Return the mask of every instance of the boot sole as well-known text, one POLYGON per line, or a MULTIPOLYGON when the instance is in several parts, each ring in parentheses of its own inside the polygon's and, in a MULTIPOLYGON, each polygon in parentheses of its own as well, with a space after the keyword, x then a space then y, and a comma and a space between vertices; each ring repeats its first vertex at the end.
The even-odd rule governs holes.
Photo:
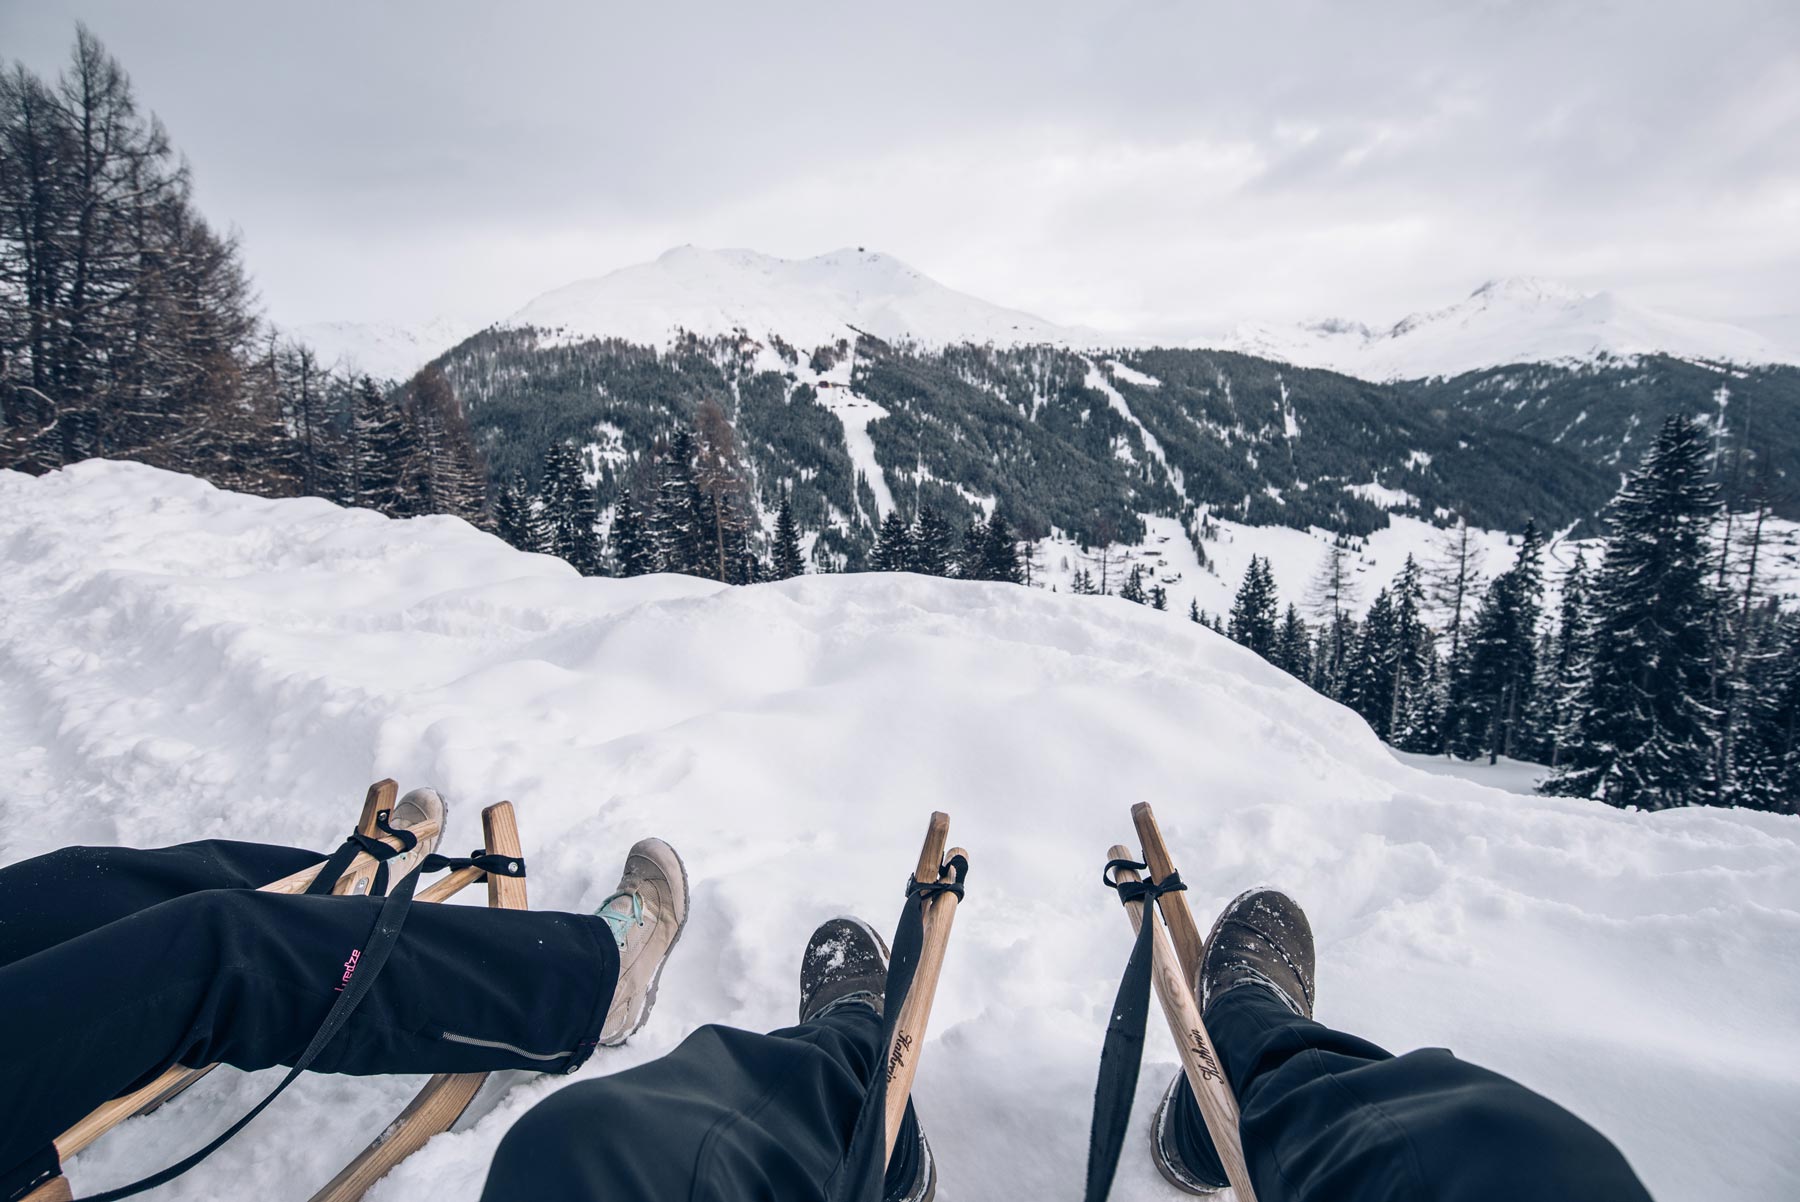
POLYGON ((1208 1186, 1200 1182, 1182 1177, 1166 1162, 1160 1137, 1168 1107, 1182 1078, 1178 1076, 1164 1093, 1153 1117, 1149 1133, 1152 1161, 1165 1181, 1185 1194, 1202 1197, 1215 1197, 1229 1185, 1208 1186))

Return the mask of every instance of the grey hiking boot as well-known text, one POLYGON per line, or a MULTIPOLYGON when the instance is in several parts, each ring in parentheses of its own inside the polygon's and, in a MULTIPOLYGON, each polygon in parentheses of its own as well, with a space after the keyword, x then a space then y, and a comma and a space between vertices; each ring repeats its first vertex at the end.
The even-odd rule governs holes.
POLYGON ((413 848, 388 860, 388 887, 390 892, 400 880, 412 872, 439 846, 448 819, 448 806, 437 791, 427 786, 411 790, 397 801, 389 813, 388 825, 397 830, 414 829, 428 822, 435 823, 436 832, 421 835, 413 848))
POLYGON ((614 997, 599 1038, 600 1046, 618 1046, 643 1027, 655 1002, 661 972, 686 923, 689 889, 684 865, 672 847, 658 838, 641 840, 630 849, 617 889, 595 912, 608 924, 619 950, 620 967, 614 997))
MULTIPOLYGON (((1312 1018, 1316 964, 1311 926, 1297 903, 1279 891, 1259 887, 1241 894, 1224 909, 1211 930, 1203 953, 1195 990, 1203 1011, 1212 1000, 1238 987, 1257 987, 1266 990, 1300 1018, 1312 1018)), ((1162 1176, 1174 1187, 1193 1195, 1211 1194, 1227 1186, 1224 1170, 1185 1083, 1185 1076, 1179 1070, 1165 1091, 1151 1126, 1152 1158, 1162 1176), (1185 1120, 1176 1122, 1177 1111, 1187 1111, 1185 1120)))
MULTIPOLYGON (((884 940, 871 926, 856 917, 837 917, 823 923, 812 933, 802 958, 799 1015, 802 1024, 845 1006, 863 1006, 883 1016, 890 952, 884 940)), ((937 1180, 934 1156, 910 1103, 905 1113, 911 1121, 901 1126, 902 1143, 897 1143, 884 1180, 883 1202, 933 1202, 937 1180)))

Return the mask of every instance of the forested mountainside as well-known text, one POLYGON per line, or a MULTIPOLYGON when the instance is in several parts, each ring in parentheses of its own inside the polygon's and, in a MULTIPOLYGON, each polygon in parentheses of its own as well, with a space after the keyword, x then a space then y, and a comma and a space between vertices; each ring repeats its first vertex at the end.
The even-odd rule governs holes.
POLYGON ((1530 518, 1555 529, 1592 517, 1616 487, 1616 471, 1584 448, 1559 446, 1457 406, 1424 404, 1408 389, 1211 350, 1147 350, 1110 356, 1051 347, 922 349, 866 337, 809 352, 740 338, 684 338, 662 350, 615 340, 564 341, 530 328, 484 330, 438 360, 465 404, 496 480, 534 480, 549 446, 565 439, 587 447, 605 505, 657 441, 709 411, 730 425, 743 477, 765 513, 791 484, 795 517, 804 529, 826 529, 825 548, 859 562, 889 507, 909 517, 921 502, 958 516, 998 504, 1028 537, 1059 528, 1089 542, 1136 541, 1145 514, 1193 518, 1200 510, 1250 522, 1327 527, 1359 535, 1380 528, 1393 508, 1438 518, 1458 513, 1474 525, 1511 530, 1530 518))
POLYGON ((1563 364, 1522 364, 1393 385, 1398 393, 1428 407, 1467 413, 1508 430, 1542 439, 1574 451, 1590 462, 1624 470, 1636 462, 1669 416, 1681 414, 1700 418, 1730 453, 1720 479, 1734 506, 1759 493, 1766 496, 1779 516, 1800 519, 1800 491, 1794 487, 1800 466, 1800 368, 1785 365, 1749 366, 1711 364, 1664 355, 1649 355, 1632 361, 1610 360, 1563 364))

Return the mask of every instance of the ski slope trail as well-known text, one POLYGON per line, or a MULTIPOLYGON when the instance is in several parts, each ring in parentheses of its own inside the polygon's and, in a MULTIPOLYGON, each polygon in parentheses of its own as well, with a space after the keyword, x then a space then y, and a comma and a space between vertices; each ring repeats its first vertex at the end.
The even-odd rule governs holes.
MULTIPOLYGON (((708 1021, 766 1030, 793 1021, 803 940, 822 918, 853 912, 890 931, 929 810, 944 808, 973 859, 915 1096, 942 1169, 944 1202, 1079 1198, 1101 1031, 1130 946, 1129 926, 1098 876, 1109 844, 1130 839, 1129 803, 1154 802, 1203 922, 1239 890, 1267 881, 1289 889, 1308 910, 1319 937, 1319 1017, 1398 1050, 1443 1045, 1551 1095, 1617 1140, 1661 1202, 1795 1198, 1800 1179, 1800 820, 1733 811, 1619 812, 1585 801, 1519 796, 1399 764, 1357 718, 1186 619, 1111 599, 890 575, 814 577, 742 589, 682 578, 582 579, 558 560, 518 553, 452 518, 396 521, 314 500, 260 501, 138 465, 87 463, 38 479, 0 472, 0 852, 8 862, 73 842, 153 845, 218 836, 334 846, 373 778, 436 784, 452 803, 448 849, 476 844, 480 806, 506 797, 518 806, 535 908, 592 909, 609 893, 630 842, 657 833, 681 849, 693 882, 692 916, 648 1027, 626 1048, 597 1054, 578 1076, 610 1073, 660 1055, 708 1021)), ((154 1198, 304 1200, 394 1115, 417 1081, 308 1077, 212 1159, 154 1198)), ((78 1194, 125 1182, 202 1144, 271 1086, 273 1077, 220 1071, 156 1114, 128 1122, 69 1166, 78 1194)), ((499 1136, 561 1079, 521 1084, 467 1132, 440 1137, 371 1192, 373 1200, 473 1201, 499 1136)), ((1173 1199, 1145 1155, 1147 1122, 1176 1057, 1155 1019, 1116 1198, 1173 1199)))

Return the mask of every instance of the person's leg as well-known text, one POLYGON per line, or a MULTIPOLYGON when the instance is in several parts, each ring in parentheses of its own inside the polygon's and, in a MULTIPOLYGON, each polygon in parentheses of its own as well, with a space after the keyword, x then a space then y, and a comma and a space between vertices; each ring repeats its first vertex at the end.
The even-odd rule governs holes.
POLYGON ((7 965, 155 905, 207 889, 253 889, 323 861, 324 854, 307 850, 222 840, 212 840, 150 850, 114 847, 69 847, 0 869, 0 965, 7 965))
MULTIPOLYGON (((833 978, 823 989, 804 990, 801 1024, 762 1035, 717 1025, 699 1028, 668 1056, 615 1075, 567 1086, 536 1106, 505 1135, 490 1167, 482 1202, 525 1202, 545 1198, 592 1202, 621 1198, 649 1202, 815 1202, 823 1199, 845 1156, 871 1081, 883 1058, 878 1002, 886 968, 884 947, 865 926, 836 919, 817 931, 810 946, 827 949, 833 978)), ((909 1104, 884 1189, 889 1199, 930 1197, 930 1154, 909 1104)))
MULTIPOLYGON (((1207 1026, 1240 1101, 1243 1146, 1261 1202, 1355 1202, 1414 1199, 1436 1202, 1510 1202, 1521 1197, 1550 1202, 1648 1202, 1648 1195, 1618 1150, 1596 1130, 1560 1106, 1505 1077, 1464 1061, 1443 1049, 1423 1049, 1395 1057, 1372 1043, 1296 1015, 1269 991, 1242 986, 1217 998, 1206 1012, 1207 1026)), ((1210 1144, 1194 1097, 1185 1084, 1177 1092, 1172 1127, 1186 1155, 1210 1155, 1210 1144)))
MULTIPOLYGON (((10 1037, 4 1088, 0 1089, 0 1187, 23 1165, 42 1158, 49 1142, 100 1102, 127 1092, 177 1063, 197 1066, 217 1061, 252 1070, 292 1062, 303 1051, 332 1004, 383 903, 371 898, 290 896, 211 888, 148 907, 0 968, 0 1026, 10 1037)), ((384 970, 349 1022, 312 1065, 316 1071, 367 1074, 483 1071, 506 1068, 564 1072, 583 1062, 595 1045, 613 996, 619 961, 616 942, 603 918, 422 903, 413 907, 384 970)))
MULTIPOLYGON (((1557 1202, 1649 1202, 1647 1193, 1615 1146, 1577 1117, 1526 1087, 1434 1048, 1396 1056, 1365 1040, 1312 1021, 1313 956, 1311 930, 1298 906, 1282 894, 1263 889, 1238 897, 1216 923, 1200 973, 1206 1025, 1240 1103, 1240 1129, 1246 1158, 1260 1202, 1508 1202, 1520 1198, 1557 1202)), ((1197 1104, 1184 1078, 1177 1078, 1153 1146, 1166 1177, 1187 1186, 1224 1180, 1197 1104)))

